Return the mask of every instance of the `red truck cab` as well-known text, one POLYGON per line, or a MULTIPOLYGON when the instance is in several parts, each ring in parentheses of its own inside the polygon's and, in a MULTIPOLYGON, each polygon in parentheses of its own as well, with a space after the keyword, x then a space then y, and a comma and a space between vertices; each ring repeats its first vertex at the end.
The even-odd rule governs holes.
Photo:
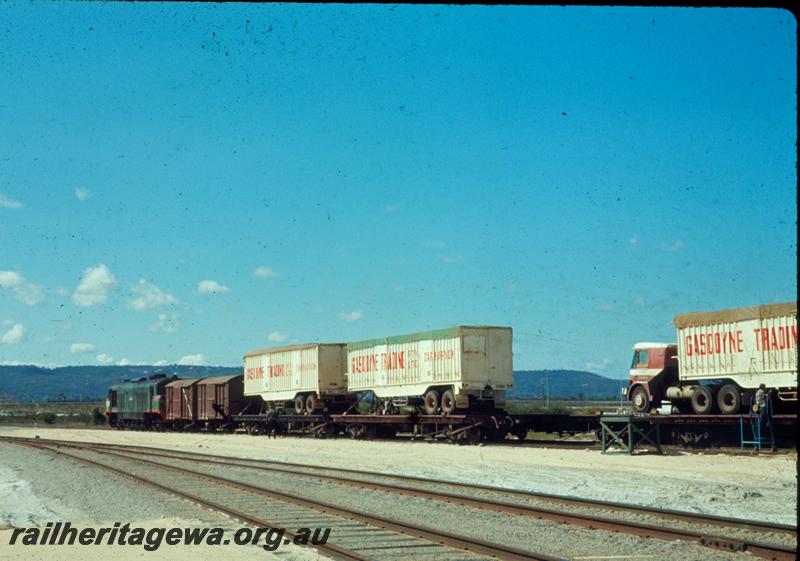
POLYGON ((665 393, 667 388, 678 383, 678 376, 677 345, 665 343, 638 343, 633 347, 634 353, 630 371, 627 398, 632 404, 635 412, 647 412, 661 404, 662 400, 666 397, 665 393))

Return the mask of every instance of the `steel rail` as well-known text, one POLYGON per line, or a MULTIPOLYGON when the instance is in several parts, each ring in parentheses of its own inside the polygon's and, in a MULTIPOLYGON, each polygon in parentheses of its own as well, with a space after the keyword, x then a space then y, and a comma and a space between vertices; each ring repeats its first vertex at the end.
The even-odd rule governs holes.
MULTIPOLYGON (((796 549, 744 539, 726 537, 689 530, 678 529, 578 513, 561 511, 451 493, 413 488, 318 474, 292 472, 290 469, 248 465, 227 459, 189 458, 167 453, 147 451, 148 456, 160 457, 200 463, 281 473, 297 476, 304 476, 337 483, 396 494, 443 501, 471 507, 520 516, 527 516, 596 529, 634 534, 638 536, 671 540, 695 541, 704 546, 730 551, 749 551, 755 555, 769 559, 791 560, 796 558, 796 549)), ((102 452, 108 448, 86 446, 102 452)), ((125 455, 131 459, 137 458, 125 455)))
MULTIPOLYGON (((135 474, 86 458, 82 458, 73 454, 69 454, 54 448, 47 444, 35 442, 18 443, 20 444, 38 450, 44 450, 59 455, 64 456, 92 467, 104 469, 117 475, 134 480, 180 498, 188 500, 225 514, 253 526, 268 528, 281 527, 279 525, 267 520, 255 517, 193 494, 178 490, 135 474)), ((303 546, 314 548, 335 559, 345 561, 369 561, 370 557, 365 557, 333 544, 326 544, 308 545, 303 546)), ((297 534, 285 528, 284 534, 294 538, 297 534)))
MULTIPOLYGON (((58 440, 48 440, 53 443, 87 445, 98 447, 171 453, 216 460, 223 459, 266 465, 274 465, 289 468, 315 469, 356 475, 389 478, 396 480, 450 486, 456 488, 487 491, 524 498, 539 499, 568 504, 643 514, 662 517, 689 522, 724 527, 792 534, 797 534, 797 526, 687 512, 668 509, 656 509, 643 506, 577 497, 527 491, 477 484, 466 483, 415 476, 392 474, 375 471, 333 467, 282 461, 222 456, 188 451, 166 450, 162 448, 101 443, 92 443, 58 440)), ((306 473, 311 477, 318 474, 306 473)), ((18 437, 0 437, 13 439, 18 437)))
MULTIPOLYGON (((460 550, 468 551, 510 561, 563 561, 562 559, 472 538, 417 525, 408 524, 382 517, 348 509, 321 501, 313 501, 277 491, 175 466, 155 462, 139 457, 133 457, 106 450, 99 451, 89 446, 75 446, 76 443, 56 444, 41 442, 25 442, 24 445, 39 449, 43 449, 141 481, 171 493, 179 495, 242 519, 247 520, 248 515, 190 494, 175 490, 163 485, 109 466, 52 448, 52 446, 61 446, 107 454, 139 463, 193 476, 237 489, 258 494, 349 520, 360 522, 377 528, 396 532, 460 550)), ((343 549, 340 558, 355 559, 365 559, 343 549)), ((257 524, 271 527, 276 525, 264 521, 257 524)))

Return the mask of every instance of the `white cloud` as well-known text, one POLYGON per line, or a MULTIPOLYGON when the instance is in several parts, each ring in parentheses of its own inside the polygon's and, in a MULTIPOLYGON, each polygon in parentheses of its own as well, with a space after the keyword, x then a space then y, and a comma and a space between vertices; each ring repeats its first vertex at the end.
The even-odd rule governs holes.
POLYGON ((664 244, 660 246, 662 250, 666 251, 675 252, 681 250, 685 245, 682 240, 677 240, 672 243, 668 245, 664 244))
POLYGON ((8 289, 13 290, 17 299, 27 305, 32 306, 36 305, 42 302, 44 298, 44 287, 31 283, 25 280, 21 274, 15 271, 0 271, 0 289, 8 289))
POLYGON ((346 322, 354 322, 361 319, 363 316, 361 309, 357 309, 349 312, 340 312, 339 317, 342 320, 346 322))
POLYGON ((268 340, 272 342, 282 342, 286 341, 288 337, 285 335, 277 331, 273 331, 275 332, 271 332, 268 336, 268 340))
POLYGON ((461 254, 457 254, 453 255, 444 255, 440 256, 440 260, 444 263, 449 264, 458 263, 463 261, 463 258, 461 254))
POLYGON ((11 325, 14 323, 12 319, 7 319, 3 321, 2 324, 6 326, 11 325))
POLYGON ((105 365, 110 364, 113 362, 113 358, 105 353, 102 353, 97 355, 96 360, 99 364, 105 365))
POLYGON ((204 280, 197 284, 197 292, 201 294, 220 294, 229 292, 231 290, 229 288, 213 280, 204 280))
POLYGON ((95 350, 95 345, 88 343, 74 343, 70 345, 70 353, 74 354, 81 353, 86 353, 91 352, 95 350))
POLYGON ((0 342, 10 345, 17 344, 21 342, 25 336, 26 332, 26 328, 21 324, 15 324, 5 333, 0 338, 0 342))
POLYGON ((633 235, 629 240, 629 247, 633 248, 637 246, 638 244, 639 238, 638 240, 638 235, 633 235))
POLYGON ((74 192, 75 196, 78 200, 82 202, 86 200, 88 198, 90 194, 88 190, 83 188, 76 188, 74 192))
POLYGON ((158 321, 149 326, 149 330, 155 332, 174 333, 178 328, 178 318, 176 314, 167 314, 163 313, 158 315, 158 321))
POLYGON ((18 201, 11 199, 7 198, 4 194, 0 193, 0 207, 11 209, 16 209, 20 208, 24 205, 18 201))
POLYGON ((138 285, 131 288, 132 292, 139 296, 129 301, 128 306, 133 309, 139 311, 171 305, 175 305, 179 302, 172 294, 163 292, 159 287, 143 279, 139 279, 138 285))
POLYGON ((589 361, 585 363, 585 370, 594 372, 606 370, 611 363, 611 362, 608 358, 604 358, 599 362, 593 362, 589 361))
POLYGON ((115 285, 117 281, 105 264, 99 264, 93 267, 89 267, 84 270, 84 274, 79 283, 72 297, 74 303, 79 306, 86 307, 104 303, 107 299, 109 290, 115 285))
POLYGON ((259 267, 253 272, 254 276, 261 278, 271 278, 276 277, 279 275, 269 267, 263 266, 259 267))
POLYGON ((123 358, 118 361, 117 360, 117 365, 120 366, 127 366, 132 364, 132 363, 129 359, 125 358, 123 358))
POLYGON ((184 365, 204 365, 206 362, 206 357, 202 354, 197 354, 193 355, 187 355, 180 358, 177 362, 177 364, 184 365))
POLYGON ((158 360, 153 363, 153 366, 157 366, 161 367, 162 366, 166 366, 169 364, 168 361, 164 360, 158 360))

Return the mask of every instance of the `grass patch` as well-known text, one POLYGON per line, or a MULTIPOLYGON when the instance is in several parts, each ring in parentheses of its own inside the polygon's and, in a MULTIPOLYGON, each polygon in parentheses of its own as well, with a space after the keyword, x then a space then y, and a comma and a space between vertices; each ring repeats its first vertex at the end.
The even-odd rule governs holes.
POLYGON ((106 420, 103 410, 104 405, 100 403, 87 402, 83 403, 48 403, 0 404, 0 425, 25 425, 42 424, 50 426, 75 427, 92 427, 105 426, 106 420))

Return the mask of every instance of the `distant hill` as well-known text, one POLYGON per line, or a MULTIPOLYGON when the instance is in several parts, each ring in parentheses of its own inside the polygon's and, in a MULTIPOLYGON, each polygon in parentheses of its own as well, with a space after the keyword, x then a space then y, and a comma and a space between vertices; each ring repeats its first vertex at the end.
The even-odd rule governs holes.
POLYGON ((590 372, 567 370, 543 370, 539 371, 515 371, 515 389, 508 393, 508 397, 512 399, 541 399, 545 388, 550 398, 575 398, 579 399, 614 400, 619 399, 620 387, 627 387, 627 381, 607 378, 590 372))
MULTIPOLYGON (((173 365, 158 367, 146 365, 118 366, 70 366, 50 369, 31 365, 0 366, 0 402, 7 401, 31 402, 36 401, 60 401, 101 400, 105 397, 108 387, 125 379, 134 379, 160 372, 185 378, 195 378, 241 372, 242 366, 231 367, 173 365)), ((510 399, 541 399, 545 380, 548 393, 551 398, 601 399, 619 399, 619 388, 627 385, 625 381, 606 378, 590 372, 566 370, 545 370, 541 371, 515 371, 516 388, 508 394, 510 399)))
POLYGON ((109 386, 125 379, 136 379, 156 373, 175 374, 183 378, 195 378, 220 375, 230 373, 241 373, 242 367, 191 366, 187 365, 171 365, 159 367, 147 365, 115 366, 70 366, 51 369, 30 365, 0 366, 0 402, 7 401, 29 402, 36 401, 63 401, 100 400, 104 399, 109 386))

